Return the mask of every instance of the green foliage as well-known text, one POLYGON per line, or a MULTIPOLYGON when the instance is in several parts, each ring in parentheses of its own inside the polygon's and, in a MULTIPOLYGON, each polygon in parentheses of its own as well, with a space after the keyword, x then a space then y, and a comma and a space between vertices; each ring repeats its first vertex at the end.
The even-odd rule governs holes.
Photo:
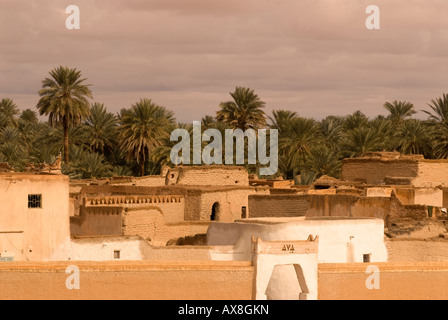
POLYGON ((265 114, 263 110, 265 104, 251 88, 236 87, 235 91, 229 94, 233 97, 233 101, 223 102, 220 105, 220 109, 217 113, 216 119, 229 125, 235 129, 241 129, 244 131, 250 128, 254 129, 263 128, 266 124, 265 114))
MULTIPOLYGON (((179 141, 170 141, 170 133, 177 128, 185 128, 192 135, 192 125, 176 123, 172 112, 148 99, 143 99, 115 114, 110 113, 104 105, 96 102, 90 104, 88 100, 93 96, 78 70, 59 66, 50 72, 50 77, 43 80, 37 110, 40 115, 48 116, 48 122, 40 121, 35 111, 28 109, 21 111, 10 98, 0 99, 0 161, 6 161, 18 171, 23 170, 28 162, 52 164, 61 152, 69 151, 66 162, 62 166, 63 171, 73 179, 89 179, 102 177, 159 174, 163 166, 172 164, 170 158, 171 149, 179 141)), ((342 158, 362 156, 371 151, 398 151, 404 154, 422 154, 429 159, 448 159, 448 94, 432 100, 424 112, 428 117, 427 121, 411 118, 416 113, 412 103, 405 101, 386 102, 383 106, 389 114, 370 119, 359 110, 347 116, 329 116, 319 121, 313 119, 301 117, 295 112, 283 109, 275 110, 267 117, 264 112, 265 104, 250 88, 236 87, 234 92, 230 94, 233 100, 221 103, 215 117, 206 114, 201 120, 202 134, 208 129, 219 129, 225 146, 225 129, 257 129, 264 128, 277 129, 279 133, 279 169, 276 175, 263 178, 274 178, 278 176, 304 184, 310 184, 322 175, 340 177, 342 158)), ((243 164, 250 173, 258 173, 260 164, 251 165, 243 164)), ((246 162, 248 149, 245 142, 245 156, 246 162)), ((202 149, 209 143, 202 141, 202 149)), ((193 143, 189 146, 192 155, 193 143)), ((225 154, 223 149, 223 164, 225 154)))

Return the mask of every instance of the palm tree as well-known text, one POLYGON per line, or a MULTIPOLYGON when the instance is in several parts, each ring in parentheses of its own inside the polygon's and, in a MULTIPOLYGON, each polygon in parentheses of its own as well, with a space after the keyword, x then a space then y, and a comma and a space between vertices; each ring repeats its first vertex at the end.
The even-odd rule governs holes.
POLYGON ((305 164, 304 166, 306 171, 315 173, 315 179, 325 175, 331 176, 339 179, 341 167, 341 162, 337 154, 331 150, 325 147, 315 147, 307 154, 305 164))
POLYGON ((37 113, 34 111, 30 109, 25 109, 27 110, 23 110, 19 117, 19 121, 22 121, 28 123, 37 124, 39 121, 37 117, 37 113))
POLYGON ((344 119, 343 124, 344 130, 349 131, 349 130, 353 130, 362 127, 367 126, 368 122, 368 117, 367 119, 366 115, 359 110, 357 110, 351 115, 346 116, 344 119))
POLYGON ((265 104, 252 89, 241 87, 236 87, 235 91, 230 94, 234 101, 223 102, 220 105, 221 110, 218 111, 216 119, 219 121, 225 122, 235 129, 241 129, 244 131, 250 128, 253 129, 257 129, 266 126, 265 112, 261 109, 265 108, 265 104))
POLYGON ((15 118, 19 115, 19 110, 16 104, 11 99, 7 98, 3 98, 0 102, 0 128, 4 128, 11 125, 15 126, 17 123, 17 119, 15 118))
POLYGON ((391 103, 392 102, 387 102, 384 104, 384 108, 388 110, 390 114, 389 115, 388 117, 392 122, 394 125, 401 123, 407 118, 411 117, 413 115, 417 113, 414 109, 414 105, 411 103, 407 101, 398 101, 396 100, 391 103))
POLYGON ((404 121, 402 126, 400 126, 397 135, 397 139, 398 149, 401 153, 406 154, 422 154, 428 157, 431 153, 433 147, 432 142, 431 132, 430 128, 427 123, 421 121, 416 119, 409 119, 404 121))
POLYGON ((448 94, 442 94, 444 95, 440 98, 435 99, 431 100, 432 104, 428 104, 428 105, 432 110, 434 113, 428 112, 430 111, 422 110, 422 111, 428 115, 429 115, 429 119, 438 122, 443 123, 447 122, 448 118, 448 94))
POLYGON ((104 153, 105 148, 109 150, 116 144, 117 136, 118 121, 116 116, 105 109, 104 104, 98 103, 94 103, 91 107, 90 115, 86 119, 81 128, 82 132, 81 134, 90 149, 95 152, 100 152, 104 153))
POLYGON ((298 117, 291 120, 287 129, 285 129, 284 133, 279 139, 279 157, 287 162, 282 166, 294 171, 300 170, 300 168, 303 164, 305 155, 310 152, 311 148, 317 141, 320 134, 319 129, 315 121, 312 119, 298 117))
POLYGON ((73 69, 66 67, 60 66, 50 71, 51 78, 45 78, 42 82, 42 89, 39 91, 40 99, 37 105, 40 115, 44 115, 49 116, 49 121, 50 125, 62 124, 64 140, 64 162, 69 163, 69 126, 76 126, 80 124, 82 120, 90 115, 90 110, 88 100, 93 98, 88 85, 84 84, 86 79, 81 77, 81 72, 74 68, 73 69))
POLYGON ((122 111, 121 115, 120 140, 120 148, 127 156, 128 161, 134 158, 140 165, 140 173, 142 177, 145 173, 145 163, 150 157, 150 155, 156 147, 160 146, 163 139, 170 135, 169 129, 174 125, 174 114, 165 108, 154 103, 149 99, 142 99, 133 105, 130 110, 122 111))
POLYGON ((321 121, 318 125, 323 137, 326 147, 335 150, 340 150, 340 145, 343 139, 343 129, 342 122, 335 118, 331 117, 327 117, 321 121))
POLYGON ((278 129, 280 134, 285 131, 290 123, 291 120, 298 117, 297 113, 292 111, 286 110, 275 110, 273 111, 272 112, 272 117, 268 117, 271 122, 272 123, 268 126, 272 129, 278 129))
POLYGON ((346 135, 346 144, 343 150, 349 153, 344 155, 351 157, 356 156, 364 156, 367 152, 374 151, 381 151, 383 148, 383 142, 382 135, 374 128, 364 127, 360 127, 353 130, 348 131, 346 135))

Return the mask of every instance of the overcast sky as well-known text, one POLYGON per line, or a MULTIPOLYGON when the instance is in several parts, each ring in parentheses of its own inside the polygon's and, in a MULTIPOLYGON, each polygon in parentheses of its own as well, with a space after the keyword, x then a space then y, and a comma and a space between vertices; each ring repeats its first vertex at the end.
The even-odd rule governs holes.
POLYGON ((60 65, 79 68, 91 84, 95 101, 104 103, 111 113, 130 106, 141 98, 148 98, 174 111, 179 122, 190 122, 201 119, 206 114, 215 115, 220 102, 231 100, 229 93, 237 86, 251 87, 267 104, 266 112, 270 114, 273 109, 288 109, 296 111, 299 115, 320 119, 328 115, 346 115, 359 109, 370 117, 387 113, 382 106, 385 101, 400 100, 412 101, 418 110, 428 108, 427 103, 448 91, 448 0, 442 0, 138 0, 0 0, 0 97, 10 97, 22 108, 35 108, 41 83, 51 69, 60 65), (381 15, 381 30, 367 30, 365 9, 371 4, 379 6, 381 15), (80 7, 80 30, 68 30, 65 25, 68 15, 65 10, 71 3, 80 7))

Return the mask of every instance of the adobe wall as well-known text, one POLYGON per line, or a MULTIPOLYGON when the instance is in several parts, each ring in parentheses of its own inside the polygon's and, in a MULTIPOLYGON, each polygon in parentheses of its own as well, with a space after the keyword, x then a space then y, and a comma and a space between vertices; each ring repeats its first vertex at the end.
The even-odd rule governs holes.
POLYGON ((70 235, 93 236, 104 236, 121 235, 122 231, 122 218, 123 208, 119 207, 111 207, 102 205, 104 206, 90 207, 82 208, 80 216, 70 217, 70 235))
POLYGON ((447 284, 448 274, 448 262, 411 262, 407 263, 390 262, 386 263, 374 263, 380 270, 379 276, 380 290, 369 290, 366 286, 366 281, 371 273, 366 274, 366 269, 370 264, 319 264, 318 275, 318 300, 448 300, 448 288, 447 284))
POLYGON ((416 187, 437 187, 441 186, 444 187, 448 186, 448 160, 422 160, 418 162, 418 175, 413 181, 413 185, 416 187))
MULTIPOLYGON (((301 216, 312 217, 352 217, 357 218, 361 217, 372 218, 387 219, 402 218, 423 219, 427 217, 427 209, 426 205, 403 205, 393 191, 389 197, 385 197, 386 193, 378 192, 376 190, 367 197, 349 194, 319 194, 305 195, 254 195, 249 197, 249 205, 250 217, 297 217, 301 216), (381 196, 371 196, 379 194, 381 196)), ((423 198, 416 198, 420 201, 432 203, 427 196, 435 193, 431 190, 427 191, 422 189, 423 198)), ((440 196, 444 193, 437 189, 436 194, 440 196)), ((402 193, 401 198, 403 199, 408 193, 402 193)))
POLYGON ((385 219, 390 213, 391 202, 390 198, 386 198, 381 196, 379 197, 359 197, 357 201, 353 205, 350 209, 350 212, 353 217, 369 217, 374 218, 385 219))
POLYGON ((386 184, 386 177, 391 177, 410 178, 411 180, 415 178, 419 175, 419 166, 417 160, 410 160, 406 159, 394 160, 367 159, 363 158, 354 158, 352 159, 345 159, 342 161, 341 180, 360 182, 370 185, 382 185, 386 184))
POLYGON ((388 251, 389 257, 388 261, 393 262, 406 262, 443 261, 448 262, 448 241, 444 240, 423 240, 413 239, 409 240, 401 239, 390 239, 386 241, 386 246, 388 251))
POLYGON ((151 187, 164 186, 165 184, 165 177, 160 175, 156 175, 152 176, 134 177, 133 177, 131 181, 125 181, 121 182, 117 181, 112 183, 116 185, 139 186, 151 187))
POLYGON ((47 261, 57 249, 61 245, 70 237, 69 222, 69 188, 68 177, 64 175, 13 173, 2 173, 0 177, 0 199, 2 211, 0 215, 0 253, 2 257, 14 257, 15 261, 31 260, 38 261, 47 261), (29 194, 42 195, 42 208, 28 208, 28 198, 29 194))
POLYGON ((84 198, 85 206, 87 208, 102 206, 127 208, 145 206, 154 206, 162 210, 166 221, 169 222, 179 222, 184 220, 184 210, 185 200, 182 195, 129 195, 127 196, 112 195, 108 196, 88 197, 84 198))
POLYGON ((0 263, 0 300, 115 300, 252 300, 253 268, 250 262, 214 262, 210 261, 190 262, 141 262, 137 261, 129 262, 77 262, 34 263, 0 263), (80 270, 80 290, 67 290, 66 281, 70 274, 66 274, 66 267, 76 265, 80 270))
POLYGON ((185 221, 210 221, 210 217, 212 212, 212 208, 215 203, 219 204, 219 209, 215 221, 230 222, 242 218, 242 207, 246 207, 246 215, 250 216, 249 200, 248 199, 251 195, 260 194, 268 194, 270 190, 266 187, 202 187, 198 187, 188 191, 185 202, 185 221))
POLYGON ((442 189, 436 188, 416 188, 415 191, 414 204, 426 205, 429 206, 442 207, 443 205, 443 193, 442 189))
POLYGON ((201 207, 200 220, 204 220, 209 221, 212 208, 215 203, 219 203, 219 212, 216 218, 216 221, 227 222, 231 222, 242 218, 242 208, 246 207, 247 217, 250 216, 249 201, 248 199, 251 195, 259 193, 254 189, 237 189, 233 190, 216 192, 204 192, 201 196, 201 207))
POLYGON ((168 170, 166 178, 166 185, 182 185, 205 186, 249 186, 249 178, 247 170, 243 167, 233 166, 193 166, 187 167, 183 166, 179 166, 168 170))
POLYGON ((328 216, 341 217, 351 217, 350 208, 359 198, 358 196, 350 195, 339 195, 323 194, 321 195, 309 195, 309 207, 306 213, 306 216, 311 217, 324 217, 328 216))
POLYGON ((308 209, 309 204, 307 195, 250 195, 248 199, 248 204, 250 213, 250 217, 254 218, 261 217, 290 217, 305 216, 308 209))
POLYGON ((206 234, 210 221, 200 222, 184 222, 170 223, 166 221, 163 211, 156 207, 136 207, 134 208, 127 208, 123 214, 122 231, 122 235, 127 236, 139 236, 146 240, 153 246, 165 246, 169 240, 187 236, 193 236, 197 234, 206 234))

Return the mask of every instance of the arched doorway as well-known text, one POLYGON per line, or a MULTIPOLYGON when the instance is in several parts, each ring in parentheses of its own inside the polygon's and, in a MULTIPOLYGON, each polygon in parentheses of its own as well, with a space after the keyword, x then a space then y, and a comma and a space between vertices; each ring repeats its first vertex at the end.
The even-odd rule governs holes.
POLYGON ((210 221, 217 221, 219 220, 220 210, 220 206, 219 202, 215 202, 213 205, 211 210, 210 221))

